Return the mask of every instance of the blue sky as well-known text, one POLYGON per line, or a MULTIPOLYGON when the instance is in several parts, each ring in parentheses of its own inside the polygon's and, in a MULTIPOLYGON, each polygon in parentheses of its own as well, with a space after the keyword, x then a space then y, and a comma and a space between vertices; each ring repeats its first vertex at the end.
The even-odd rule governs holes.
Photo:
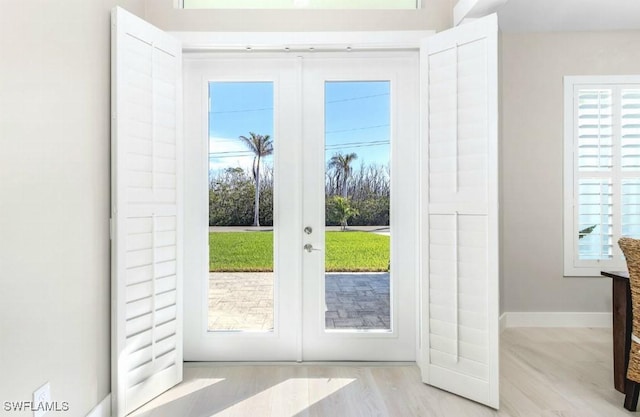
MULTIPOLYGON (((359 156, 355 166, 359 166, 361 162, 387 165, 389 161, 390 111, 390 82, 370 82, 326 82, 325 87, 325 143, 327 160, 336 152, 348 153, 354 152, 359 156)), ((253 156, 237 138, 241 135, 247 136, 252 132, 263 135, 269 134, 277 143, 278 139, 273 133, 273 84, 269 82, 210 82, 209 94, 211 105, 209 120, 210 156, 210 169, 215 170, 227 167, 250 167, 253 156)), ((267 158, 265 163, 271 163, 271 158, 267 158)))

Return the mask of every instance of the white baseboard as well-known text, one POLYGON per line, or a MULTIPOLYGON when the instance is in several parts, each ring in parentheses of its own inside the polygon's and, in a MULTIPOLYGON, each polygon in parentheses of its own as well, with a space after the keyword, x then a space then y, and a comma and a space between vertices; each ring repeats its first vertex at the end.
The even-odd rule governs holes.
POLYGON ((593 327, 606 328, 612 326, 612 313, 572 312, 504 312, 500 318, 500 329, 516 327, 593 327))
POLYGON ((108 394, 86 417, 111 417, 111 394, 108 394))

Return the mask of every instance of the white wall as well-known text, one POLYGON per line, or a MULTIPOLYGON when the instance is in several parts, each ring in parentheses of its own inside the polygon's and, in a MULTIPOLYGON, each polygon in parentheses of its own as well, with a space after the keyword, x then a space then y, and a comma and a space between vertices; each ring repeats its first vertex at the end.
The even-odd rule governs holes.
MULTIPOLYGON (((0 0, 0 390, 0 401, 30 401, 32 391, 49 380, 54 400, 69 402, 70 411, 64 416, 84 416, 110 392, 110 296, 108 219, 109 215, 110 8, 118 2, 141 16, 144 11, 144 0, 46 0, 0 0)), ((29 416, 33 413, 10 413, 14 416, 29 416)))
POLYGON ((502 34, 502 119, 503 261, 503 311, 587 311, 600 312, 611 311, 611 281, 606 278, 563 278, 563 75, 615 74, 640 74, 640 60, 638 56, 640 31, 630 32, 554 33, 540 34, 502 34))
POLYGON ((156 26, 169 31, 247 31, 251 32, 324 31, 350 31, 399 30, 441 30, 451 27, 454 0, 423 0, 423 8, 419 10, 219 10, 178 10, 173 7, 174 0, 146 0, 146 18, 156 26))

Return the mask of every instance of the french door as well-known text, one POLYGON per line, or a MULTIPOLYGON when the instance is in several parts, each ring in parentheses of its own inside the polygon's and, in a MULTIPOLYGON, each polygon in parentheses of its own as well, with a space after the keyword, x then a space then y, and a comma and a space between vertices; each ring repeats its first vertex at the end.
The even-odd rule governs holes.
POLYGON ((200 247, 190 251, 193 261, 186 265, 185 359, 198 360, 416 360, 416 309, 418 180, 415 174, 418 162, 417 53, 375 54, 346 53, 291 56, 197 56, 185 61, 187 192, 186 240, 200 241, 200 247), (255 157, 241 148, 230 148, 243 132, 266 137, 273 150, 261 160, 261 170, 270 170, 272 177, 262 177, 263 184, 272 180, 272 190, 262 187, 264 193, 273 192, 273 206, 260 207, 261 229, 211 218, 216 208, 209 198, 224 189, 214 186, 234 175, 253 181, 255 157), (225 249, 217 244, 218 239, 260 239, 268 232, 273 269, 254 273, 250 268, 228 271, 214 263, 225 249), (380 204, 374 219, 356 199, 355 182, 373 181, 373 175, 382 184, 367 201, 380 204), (342 202, 364 217, 365 225, 348 225, 359 220, 355 215, 347 220, 345 232, 332 212, 342 202), (332 264, 332 260, 349 251, 362 254, 367 258, 346 267, 343 258, 332 264), (330 161, 349 156, 352 160, 347 173, 330 161), (239 112, 243 114, 235 129, 227 125, 239 112), (366 254, 370 241, 383 249, 366 254), (238 295, 253 284, 260 289, 238 295), (261 120, 256 112, 266 113, 261 120))
MULTIPOLYGON (((300 143, 297 139, 300 130, 298 118, 284 115, 295 115, 299 108, 298 94, 299 78, 296 60, 289 59, 249 60, 218 56, 214 60, 199 57, 185 60, 185 154, 186 196, 185 241, 193 244, 187 248, 190 257, 185 265, 185 360, 224 360, 245 361, 298 359, 300 316, 300 256, 302 244, 299 231, 300 215, 296 208, 301 186, 297 173, 300 143), (251 133, 274 138, 272 155, 263 159, 261 169, 266 172, 268 163, 273 171, 273 209, 261 208, 263 216, 268 209, 272 212, 272 225, 268 230, 254 231, 244 223, 233 219, 223 220, 223 225, 233 232, 220 233, 221 238, 249 239, 248 246, 257 238, 267 239, 267 265, 259 272, 252 272, 250 267, 212 269, 212 262, 228 245, 209 241, 212 236, 218 236, 218 227, 210 227, 210 209, 215 210, 218 203, 209 201, 223 190, 209 188, 212 182, 224 182, 223 174, 233 176, 231 194, 223 200, 234 200, 238 183, 253 189, 253 156, 240 141, 239 136, 251 137, 251 133), (264 318, 260 324, 254 317, 258 309, 264 318), (230 120, 236 120, 231 127, 224 125, 230 120)), ((249 199, 242 208, 235 208, 231 211, 249 210, 253 213, 253 201, 249 190, 249 199)))
MULTIPOLYGON (((418 99, 417 56, 386 54, 360 58, 347 54, 324 58, 313 56, 304 61, 303 82, 304 101, 303 112, 302 226, 313 232, 303 234, 303 245, 309 248, 302 253, 303 316, 302 339, 302 357, 306 360, 380 360, 415 361, 416 343, 416 281, 418 182, 417 172, 418 99), (348 201, 355 199, 352 195, 363 191, 340 181, 341 171, 333 165, 343 163, 350 155, 356 158, 352 163, 354 171, 361 167, 357 175, 375 174, 377 166, 388 176, 390 188, 389 227, 378 223, 374 229, 383 229, 390 239, 390 269, 379 273, 332 272, 334 252, 348 251, 348 242, 340 243, 344 234, 370 234, 375 232, 362 232, 356 227, 346 232, 325 232, 325 224, 337 224, 332 212, 337 199, 328 188, 333 188, 348 201)), ((362 204, 360 216, 368 216, 362 204)))

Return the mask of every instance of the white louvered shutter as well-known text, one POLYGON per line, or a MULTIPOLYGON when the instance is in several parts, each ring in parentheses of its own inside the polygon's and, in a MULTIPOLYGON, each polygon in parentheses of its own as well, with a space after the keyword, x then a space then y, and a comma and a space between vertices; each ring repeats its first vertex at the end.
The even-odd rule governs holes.
POLYGON ((574 83, 573 87, 570 113, 572 117, 569 122, 572 129, 567 153, 571 156, 569 171, 573 179, 569 182, 571 194, 568 200, 572 203, 572 210, 566 212, 572 217, 565 219, 567 223, 565 243, 572 246, 564 249, 573 255, 566 260, 565 275, 596 275, 603 269, 624 269, 626 262, 616 243, 621 236, 640 237, 640 136, 640 90, 637 86, 612 83, 574 83))
POLYGON ((112 400, 114 416, 124 416, 182 380, 181 269, 181 168, 181 44, 155 27, 120 8, 114 8, 112 15, 112 282, 112 400))
POLYGON ((576 154, 578 170, 577 195, 577 220, 578 260, 592 260, 611 259, 613 255, 613 163, 614 135, 613 92, 611 88, 581 89, 577 91, 576 111, 577 117, 577 150, 576 154))
POLYGON ((640 239, 640 85, 633 88, 621 88, 621 95, 621 165, 622 175, 621 194, 621 235, 640 239))
POLYGON ((423 189, 422 263, 423 315, 420 363, 424 382, 495 408, 499 406, 498 383, 499 352, 498 185, 497 28, 497 17, 493 15, 438 34, 428 39, 421 53, 422 73, 427 114, 423 114, 423 171, 428 180, 423 189))

